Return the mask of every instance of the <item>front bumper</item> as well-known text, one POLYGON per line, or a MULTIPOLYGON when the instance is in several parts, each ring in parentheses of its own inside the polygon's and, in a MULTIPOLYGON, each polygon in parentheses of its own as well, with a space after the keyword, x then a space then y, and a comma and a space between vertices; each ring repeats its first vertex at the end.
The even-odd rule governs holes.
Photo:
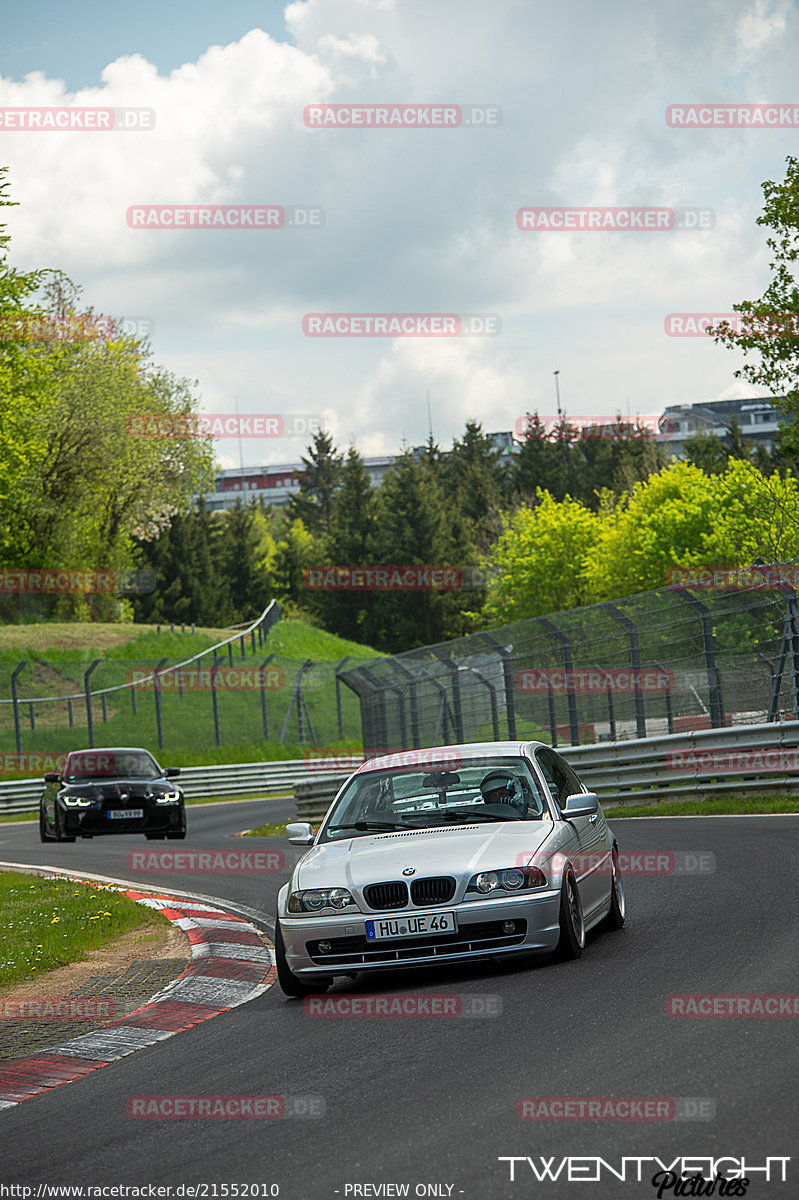
POLYGON ((86 807, 67 806, 63 801, 58 800, 60 823, 65 834, 80 836, 90 835, 95 836, 119 833, 148 833, 185 832, 185 811, 183 803, 158 804, 148 799, 133 800, 128 807, 143 810, 142 818, 112 818, 107 815, 112 806, 116 811, 124 810, 124 805, 107 805, 105 801, 95 802, 86 807))
MULTIPOLYGON (((456 915, 458 929, 455 934, 428 934, 421 937, 366 941, 365 922, 379 917, 409 915, 409 910, 395 910, 390 913, 359 913, 346 916, 304 917, 281 913, 279 919, 289 967, 298 977, 311 978, 372 970, 429 965, 435 963, 466 961, 515 953, 549 953, 556 948, 559 934, 560 890, 547 889, 527 897, 497 898, 440 906, 456 915), (506 933, 502 928, 504 922, 513 922, 515 930, 506 933), (330 950, 320 951, 319 942, 329 942, 330 950)), ((437 910, 413 909, 412 916, 431 914, 437 910)))

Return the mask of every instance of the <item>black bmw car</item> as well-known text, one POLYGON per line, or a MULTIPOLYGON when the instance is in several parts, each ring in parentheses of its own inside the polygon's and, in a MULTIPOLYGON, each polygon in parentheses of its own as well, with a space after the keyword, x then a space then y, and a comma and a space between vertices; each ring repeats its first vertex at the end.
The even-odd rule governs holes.
POLYGON ((74 842, 76 838, 118 833, 143 833, 147 839, 184 839, 186 831, 185 802, 183 791, 172 781, 179 773, 179 768, 162 769, 146 749, 122 747, 75 751, 68 755, 62 774, 49 773, 44 776, 46 786, 40 801, 39 827, 41 842, 59 841, 74 842))

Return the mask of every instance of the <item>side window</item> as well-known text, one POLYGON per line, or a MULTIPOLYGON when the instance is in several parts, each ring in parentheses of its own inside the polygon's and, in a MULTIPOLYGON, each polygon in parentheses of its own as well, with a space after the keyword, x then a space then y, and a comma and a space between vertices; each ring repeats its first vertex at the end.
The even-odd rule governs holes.
POLYGON ((582 790, 579 780, 570 767, 550 750, 537 750, 536 755, 537 761, 546 780, 553 798, 560 807, 564 805, 567 797, 582 790))

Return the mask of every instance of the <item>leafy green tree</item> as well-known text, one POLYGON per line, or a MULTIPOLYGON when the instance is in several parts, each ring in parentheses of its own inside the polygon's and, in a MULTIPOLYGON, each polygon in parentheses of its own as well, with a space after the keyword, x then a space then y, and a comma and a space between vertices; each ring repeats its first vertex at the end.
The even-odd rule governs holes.
MULTIPOLYGON (((772 255, 770 264, 771 282, 758 300, 747 300, 733 305, 733 310, 742 315, 736 328, 723 321, 711 332, 717 342, 729 349, 739 349, 748 360, 735 374, 754 384, 766 387, 773 396, 772 402, 786 418, 795 418, 799 412, 799 288, 796 265, 799 255, 799 159, 788 155, 785 178, 781 182, 765 181, 762 186, 765 203, 756 223, 772 231, 766 243, 772 255)), ((785 448, 795 455, 799 449, 799 429, 795 424, 786 427, 784 436, 785 448)))
POLYGON ((527 618, 577 606, 585 602, 583 571, 586 557, 598 539, 600 519, 583 504, 568 497, 559 503, 547 492, 538 490, 535 507, 523 506, 507 519, 505 530, 483 565, 489 577, 489 588, 484 613, 492 625, 509 623, 527 618))
POLYGON ((290 520, 283 536, 277 544, 274 560, 273 578, 275 594, 282 602, 288 601, 295 606, 314 608, 314 595, 308 591, 304 579, 304 573, 307 567, 317 565, 320 555, 317 543, 300 518, 290 520))
POLYGON ((703 471, 707 474, 721 474, 726 470, 730 457, 730 453, 723 440, 715 433, 703 430, 699 430, 684 442, 684 451, 686 460, 703 471))

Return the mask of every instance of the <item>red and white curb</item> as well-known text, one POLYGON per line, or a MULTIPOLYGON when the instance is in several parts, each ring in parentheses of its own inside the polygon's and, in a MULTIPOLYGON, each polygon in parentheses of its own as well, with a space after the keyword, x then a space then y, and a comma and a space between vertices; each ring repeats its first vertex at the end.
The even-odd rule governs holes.
POLYGON ((192 961, 185 971, 144 1005, 118 1021, 31 1055, 0 1061, 0 1109, 13 1106, 33 1096, 69 1082, 259 996, 271 986, 276 976, 273 953, 265 944, 256 926, 232 913, 182 897, 159 896, 129 888, 120 888, 121 893, 141 904, 161 911, 166 918, 185 931, 191 944, 192 961))

